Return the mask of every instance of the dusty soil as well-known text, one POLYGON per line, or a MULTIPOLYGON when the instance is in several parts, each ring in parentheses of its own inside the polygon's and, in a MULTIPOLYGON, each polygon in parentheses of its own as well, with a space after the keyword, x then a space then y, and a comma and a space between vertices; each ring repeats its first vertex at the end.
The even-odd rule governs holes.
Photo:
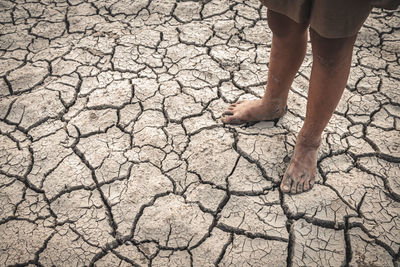
POLYGON ((324 134, 318 160, 317 182, 312 191, 295 196, 283 195, 278 188, 305 114, 308 79, 312 63, 310 49, 291 89, 288 112, 276 127, 266 122, 247 127, 224 126, 219 119, 227 105, 241 99, 257 98, 263 95, 267 74, 271 35, 266 23, 266 10, 258 1, 226 0, 207 1, 137 0, 84 0, 30 1, 0 1, 0 265, 85 266, 400 266, 400 228, 400 11, 387 12, 375 9, 361 30, 355 48, 350 80, 340 103, 324 134))

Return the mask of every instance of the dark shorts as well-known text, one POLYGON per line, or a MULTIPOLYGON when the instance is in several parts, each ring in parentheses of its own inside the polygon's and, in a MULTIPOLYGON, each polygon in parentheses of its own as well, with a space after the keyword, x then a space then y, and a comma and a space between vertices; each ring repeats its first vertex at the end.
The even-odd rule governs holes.
MULTIPOLYGON (((322 36, 328 38, 341 38, 353 36, 358 33, 362 25, 370 13, 373 6, 377 0, 260 0, 268 9, 287 16, 298 23, 309 22, 312 29, 322 36)), ((400 2, 400 0, 388 0, 394 5, 400 2)), ((380 2, 385 2, 381 0, 380 2)))

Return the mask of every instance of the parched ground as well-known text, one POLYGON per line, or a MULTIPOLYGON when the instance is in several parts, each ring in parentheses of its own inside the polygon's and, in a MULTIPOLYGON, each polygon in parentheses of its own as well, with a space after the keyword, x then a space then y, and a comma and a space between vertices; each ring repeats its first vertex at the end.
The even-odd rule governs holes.
POLYGON ((308 82, 311 65, 310 49, 291 89, 288 112, 275 128, 266 122, 247 127, 227 127, 220 122, 220 115, 229 104, 237 100, 262 96, 266 82, 271 36, 266 20, 266 9, 256 0, 175 1, 171 0, 0 0, 0 266, 307 266, 400 266, 400 11, 388 12, 374 10, 362 29, 356 44, 351 75, 342 100, 325 132, 319 154, 317 183, 312 191, 296 196, 283 195, 279 190, 279 183, 293 151, 296 136, 304 120, 308 82))

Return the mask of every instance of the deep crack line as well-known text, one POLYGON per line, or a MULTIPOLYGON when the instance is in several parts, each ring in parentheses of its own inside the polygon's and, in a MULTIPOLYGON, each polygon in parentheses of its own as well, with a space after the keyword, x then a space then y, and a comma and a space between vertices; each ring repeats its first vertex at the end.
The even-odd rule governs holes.
POLYGON ((91 176, 96 185, 96 187, 99 193, 100 193, 101 199, 106 209, 106 216, 107 214, 109 224, 112 230, 111 235, 115 238, 117 238, 118 228, 118 226, 114 219, 111 205, 108 201, 108 200, 105 196, 99 185, 99 183, 95 173, 95 169, 93 168, 85 157, 83 153, 75 146, 76 147, 71 147, 74 152, 91 172, 91 176))

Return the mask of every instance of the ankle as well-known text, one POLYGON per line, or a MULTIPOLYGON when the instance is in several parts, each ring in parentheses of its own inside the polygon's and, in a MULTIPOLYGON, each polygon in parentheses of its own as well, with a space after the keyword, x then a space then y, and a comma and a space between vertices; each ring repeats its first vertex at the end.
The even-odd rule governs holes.
POLYGON ((283 113, 287 105, 287 99, 285 98, 275 98, 263 97, 261 101, 262 105, 269 108, 273 107, 275 113, 279 114, 283 113))
POLYGON ((309 149, 313 150, 318 149, 321 143, 321 137, 320 135, 314 136, 309 134, 303 133, 301 130, 300 133, 298 135, 296 143, 296 146, 301 146, 302 148, 309 149))

